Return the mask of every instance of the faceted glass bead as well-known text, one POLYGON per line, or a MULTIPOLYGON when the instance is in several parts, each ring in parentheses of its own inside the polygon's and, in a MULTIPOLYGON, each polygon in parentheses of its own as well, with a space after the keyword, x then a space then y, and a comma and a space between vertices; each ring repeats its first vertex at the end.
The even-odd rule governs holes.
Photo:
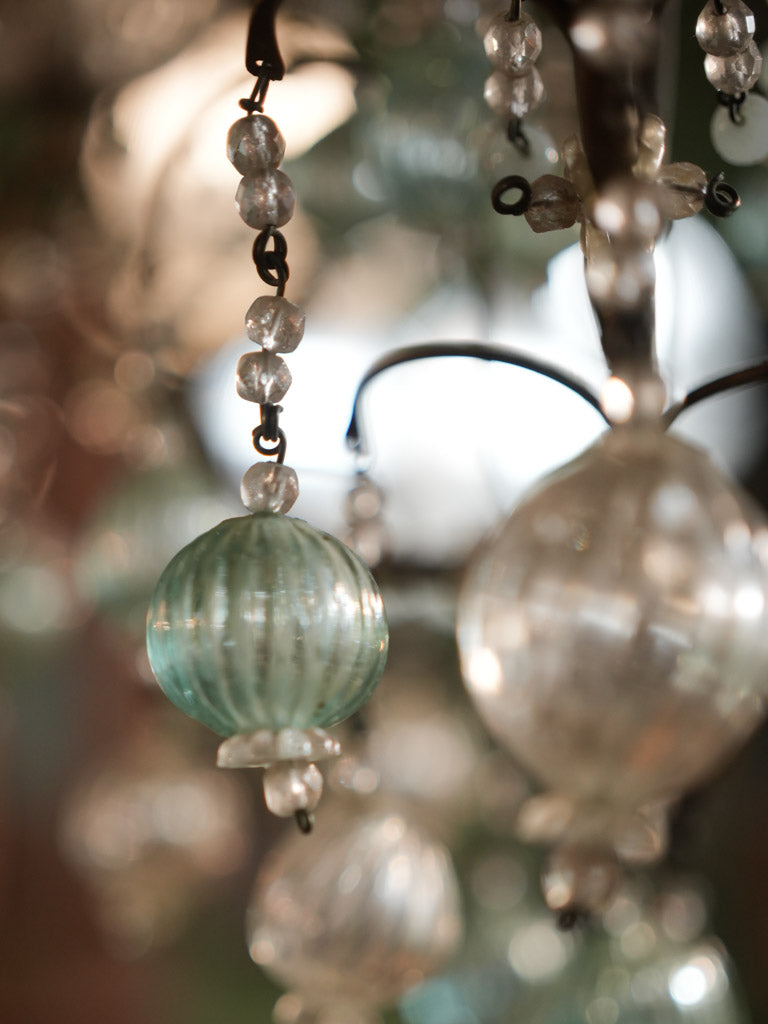
POLYGON ((462 932, 459 892, 454 869, 446 848, 392 807, 363 809, 356 803, 327 807, 317 821, 311 841, 293 832, 274 850, 261 868, 248 914, 247 931, 251 957, 282 985, 292 989, 316 1007, 330 1009, 339 1005, 373 1008, 393 1002, 414 981, 437 971, 455 951, 462 932))
POLYGON ((699 44, 706 53, 718 57, 734 56, 744 51, 752 39, 756 27, 754 14, 742 0, 722 0, 723 13, 718 13, 713 0, 708 0, 698 18, 696 26, 696 37, 699 44))
POLYGON ((553 175, 543 175, 531 184, 531 202, 524 215, 527 222, 534 232, 538 233, 569 228, 576 222, 580 211, 580 201, 574 185, 564 178, 553 175))
POLYGON ((238 361, 236 380, 237 393, 245 400, 261 404, 279 402, 289 389, 292 379, 287 364, 279 355, 265 351, 245 353, 238 361))
POLYGON ((762 65, 762 56, 756 43, 752 40, 744 51, 729 57, 719 57, 708 55, 704 62, 705 73, 711 85, 719 91, 729 95, 738 95, 751 89, 759 78, 762 65))
POLYGON ((768 157, 768 100, 763 96, 750 92, 739 108, 739 123, 734 123, 727 108, 719 106, 712 117, 711 126, 711 138, 713 147, 720 156, 729 163, 736 166, 747 166, 759 163, 768 157))
POLYGON ((525 72, 531 67, 541 53, 542 45, 541 31, 531 17, 523 11, 519 21, 510 21, 505 11, 494 19, 484 38, 485 51, 490 61, 496 69, 515 75, 525 72))
POLYGON ((762 716, 768 669, 768 528, 749 498, 723 478, 704 453, 651 427, 617 427, 579 458, 545 480, 529 498, 522 502, 470 568, 459 607, 458 634, 465 684, 488 727, 535 776, 551 790, 574 799, 630 808, 672 798, 704 777, 752 731, 762 716))
POLYGON ((272 225, 278 227, 285 225, 292 217, 295 204, 295 193, 291 180, 282 171, 274 170, 261 175, 242 178, 236 193, 236 205, 242 219, 251 227, 260 230, 272 225))
POLYGON ((286 513, 294 505, 299 493, 299 485, 296 473, 291 467, 275 462, 259 462, 250 467, 243 475, 241 483, 241 497, 244 505, 251 512, 271 512, 279 514, 286 513))
POLYGON ((285 153, 285 140, 273 121, 263 114, 256 113, 250 117, 245 117, 238 120, 230 127, 227 140, 227 157, 242 175, 251 177, 278 167, 285 153))
POLYGON ((305 314, 300 308, 283 297, 277 296, 261 296, 252 303, 247 312, 245 322, 246 332, 250 340, 270 352, 289 353, 296 349, 303 337, 305 325, 305 314))
POLYGON ((484 95, 488 106, 498 115, 504 117, 524 117, 538 107, 544 96, 544 86, 540 75, 536 67, 532 67, 523 74, 513 77, 501 71, 496 71, 486 81, 484 95))
POLYGON ((703 208, 708 181, 703 169, 691 163, 682 162, 662 166, 656 181, 662 188, 661 206, 666 217, 675 220, 682 219, 697 214, 703 208))
POLYGON ((388 637, 380 595, 366 567, 341 542, 299 520, 264 512, 224 521, 179 552, 164 571, 157 586, 148 614, 147 641, 150 663, 161 688, 176 706, 222 735, 260 730, 325 728, 351 715, 370 695, 384 669, 388 637))

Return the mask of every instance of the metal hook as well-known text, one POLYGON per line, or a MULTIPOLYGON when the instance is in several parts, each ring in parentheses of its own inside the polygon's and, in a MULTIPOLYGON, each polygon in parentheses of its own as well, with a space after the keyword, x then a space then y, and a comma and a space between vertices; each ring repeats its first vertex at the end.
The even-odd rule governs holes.
POLYGON ((499 213, 517 216, 524 214, 531 204, 532 192, 531 186, 527 179, 518 175, 511 175, 502 179, 493 187, 491 200, 494 210, 499 213), (506 202, 503 197, 506 193, 517 189, 521 194, 519 199, 514 203, 506 202))
POLYGON ((247 69, 251 74, 267 81, 281 80, 285 73, 285 66, 278 47, 275 26, 276 14, 282 0, 255 0, 248 31, 245 63, 247 69))
POLYGON ((724 174, 721 172, 709 181, 705 195, 705 205, 712 214, 719 217, 727 217, 733 214, 741 205, 741 201, 738 191, 731 185, 724 181, 724 174))
POLYGON ((300 809, 295 812, 295 819, 298 827, 301 832, 306 835, 310 834, 313 831, 314 823, 313 815, 304 809, 300 809))

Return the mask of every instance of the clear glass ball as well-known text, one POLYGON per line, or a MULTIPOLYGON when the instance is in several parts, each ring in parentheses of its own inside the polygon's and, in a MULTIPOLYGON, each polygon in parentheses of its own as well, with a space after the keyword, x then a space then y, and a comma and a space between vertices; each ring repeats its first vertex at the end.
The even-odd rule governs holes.
POLYGON ((162 689, 174 704, 221 735, 290 728, 328 727, 348 717, 367 700, 383 672, 388 647, 388 633, 379 590, 363 563, 337 539, 298 520, 266 511, 222 522, 180 551, 165 569, 157 585, 147 618, 147 644, 150 664, 162 689))
POLYGON ((273 170, 279 166, 285 153, 285 140, 273 120, 263 114, 257 113, 249 117, 242 118, 233 123, 229 130, 227 140, 227 157, 242 175, 253 176, 265 171, 273 170))
POLYGON ((520 505, 471 564, 459 603, 458 636, 463 674, 469 692, 488 728, 543 785, 578 802, 630 808, 674 797, 703 778, 752 732, 762 717, 768 676, 768 526, 749 498, 726 480, 703 452, 650 427, 630 426, 609 432, 593 448, 548 478, 520 505))
POLYGON ((538 107, 544 98, 544 86, 540 75, 536 67, 531 67, 527 72, 513 77, 501 71, 494 72, 487 80, 485 84, 484 96, 487 104, 497 115, 507 118, 515 117, 523 118, 538 107))
POLYGON ((317 820, 311 840, 294 832, 270 855, 259 873, 248 914, 247 930, 250 955, 265 971, 317 1010, 343 1006, 371 1009, 393 1002, 404 990, 438 970, 455 951, 463 932, 458 885, 448 850, 394 807, 362 808, 356 804, 329 806, 317 820))
POLYGON ((236 193, 236 206, 241 217, 250 227, 261 230, 271 225, 278 227, 285 225, 293 215, 296 197, 293 185, 289 177, 280 170, 273 170, 259 175, 242 178, 236 193))
POLYGON ((501 12, 492 22, 484 38, 484 46, 486 54, 495 68, 513 75, 527 71, 534 63, 540 54, 542 47, 542 36, 540 30, 528 13, 522 12, 519 21, 510 21, 507 12, 501 12))

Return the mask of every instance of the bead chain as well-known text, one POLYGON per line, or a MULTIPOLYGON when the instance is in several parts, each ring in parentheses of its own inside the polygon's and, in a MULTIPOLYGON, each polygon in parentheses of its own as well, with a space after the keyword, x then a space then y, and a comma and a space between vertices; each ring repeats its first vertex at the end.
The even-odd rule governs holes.
POLYGON ((275 289, 275 295, 257 297, 246 312, 245 326, 248 339, 261 348, 241 356, 237 368, 236 388, 241 398, 260 405, 260 425, 253 430, 253 445, 264 457, 276 456, 276 462, 261 462, 250 467, 243 476, 241 487, 242 501, 251 512, 288 512, 298 496, 298 481, 295 471, 284 464, 287 442, 279 423, 280 403, 291 384, 291 374, 281 354, 293 352, 304 336, 305 312, 285 298, 285 289, 290 273, 287 261, 287 243, 279 229, 293 217, 295 194, 291 180, 279 167, 285 153, 285 141, 275 123, 262 112, 271 78, 259 75, 249 99, 240 99, 240 105, 247 113, 230 127, 227 140, 227 154, 230 161, 243 176, 236 192, 236 206, 244 222, 259 232, 253 244, 252 257, 261 280, 275 289))
POLYGON ((696 26, 696 39, 706 54, 703 67, 708 80, 718 91, 718 101, 728 107, 731 119, 735 123, 742 123, 740 111, 749 91, 756 83, 760 75, 762 59, 759 49, 754 41, 755 17, 751 9, 741 0, 708 0, 698 18, 696 26))

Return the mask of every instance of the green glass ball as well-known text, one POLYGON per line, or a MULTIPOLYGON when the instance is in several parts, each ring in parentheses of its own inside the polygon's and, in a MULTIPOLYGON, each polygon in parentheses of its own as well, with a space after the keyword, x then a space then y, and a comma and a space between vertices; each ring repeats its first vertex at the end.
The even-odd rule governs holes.
POLYGON ((368 699, 384 669, 388 645, 388 631, 379 590, 363 562, 340 541, 298 519, 267 512, 226 520, 182 549, 168 565, 158 582, 147 617, 147 646, 151 667, 164 693, 182 710, 223 736, 259 730, 326 728, 346 719, 368 699))

